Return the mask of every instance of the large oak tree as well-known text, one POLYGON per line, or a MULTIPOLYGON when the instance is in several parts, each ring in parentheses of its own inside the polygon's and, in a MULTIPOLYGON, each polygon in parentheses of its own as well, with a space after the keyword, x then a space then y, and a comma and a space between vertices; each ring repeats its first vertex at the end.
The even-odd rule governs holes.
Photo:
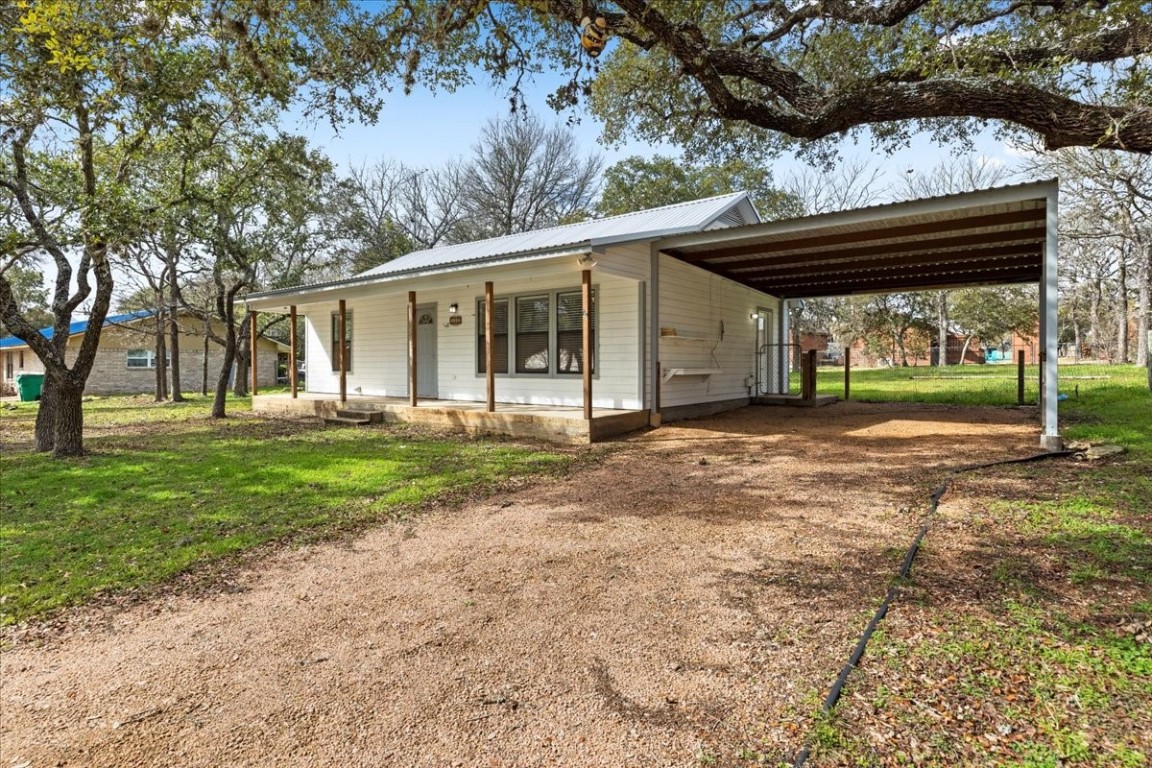
POLYGON ((299 3, 288 0, 40 0, 0 4, 0 208, 8 214, 0 222, 0 319, 43 360, 46 376, 36 429, 36 447, 62 457, 83 453, 82 396, 94 359, 115 283, 110 258, 134 240, 167 200, 144 201, 132 195, 130 181, 140 160, 157 151, 158 142, 180 142, 185 135, 197 136, 221 109, 239 114, 260 104, 281 108, 297 102, 338 122, 350 115, 374 117, 379 108, 378 85, 397 68, 374 18, 350 0, 299 3), (53 335, 45 339, 16 294, 8 271, 49 260, 56 274, 51 304, 53 335), (74 355, 66 350, 69 326, 76 312, 88 313, 88 330, 74 355))
POLYGON ((568 71, 573 79, 553 97, 558 104, 574 104, 588 94, 611 139, 629 134, 652 140, 671 140, 696 152, 748 151, 781 146, 782 137, 811 142, 869 125, 881 142, 901 142, 915 128, 927 128, 948 139, 966 136, 988 124, 1037 134, 1048 149, 1076 146, 1152 152, 1152 5, 1146 0, 875 0, 871 2, 784 0, 610 0, 407 0, 388 7, 388 21, 407 64, 409 81, 460 82, 478 66, 510 81, 515 95, 522 80, 544 67, 568 71), (582 51, 576 39, 582 17, 602 15, 613 38, 596 65, 582 51))

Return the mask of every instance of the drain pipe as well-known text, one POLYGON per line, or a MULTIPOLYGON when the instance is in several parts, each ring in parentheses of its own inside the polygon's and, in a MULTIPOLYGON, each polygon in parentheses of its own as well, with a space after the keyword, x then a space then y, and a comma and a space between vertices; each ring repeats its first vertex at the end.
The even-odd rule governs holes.
MULTIPOLYGON (((843 689, 851 673, 857 666, 874 632, 887 613, 892 602, 897 595, 897 584, 908 577, 922 542, 937 511, 941 499, 949 490, 952 480, 944 481, 930 496, 930 507, 912 544, 906 553, 897 576, 889 586, 885 596, 857 642, 848 660, 841 669, 822 705, 821 714, 825 715, 831 712, 839 701, 843 689)), ((1005 465, 1033 462, 1044 459, 1073 455, 1076 451, 1062 450, 1035 454, 1030 456, 961 467, 953 470, 951 475, 1005 465)), ((812 745, 811 734, 793 762, 793 768, 801 768, 810 756, 812 745)))

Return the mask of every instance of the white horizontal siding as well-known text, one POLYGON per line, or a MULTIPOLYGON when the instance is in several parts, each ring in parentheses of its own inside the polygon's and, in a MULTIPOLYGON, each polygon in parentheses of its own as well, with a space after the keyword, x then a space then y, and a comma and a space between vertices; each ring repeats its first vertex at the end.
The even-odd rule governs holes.
POLYGON ((661 254, 659 269, 659 325, 661 329, 675 329, 676 336, 661 336, 658 352, 662 369, 713 369, 717 372, 706 377, 698 375, 675 377, 661 385, 661 406, 667 407, 726 400, 748 396, 751 392, 746 380, 755 374, 756 356, 756 327, 751 315, 760 307, 772 309, 779 318, 780 301, 775 298, 661 254))
MULTIPOLYGON (((402 289, 347 299, 347 309, 353 316, 352 368, 347 377, 349 393, 407 397, 407 290, 416 290, 418 305, 437 304, 437 394, 440 399, 478 401, 486 398, 485 378, 477 374, 477 300, 483 297, 485 280, 492 280, 496 296, 580 289, 580 269, 574 258, 557 263, 512 265, 471 271, 467 280, 449 286, 434 278, 406 281, 402 289), (458 303, 461 325, 448 326, 448 305, 458 303)), ((594 407, 642 409, 638 372, 640 322, 636 281, 593 269, 593 284, 598 292, 598 370, 593 382, 594 407)), ((306 318, 306 390, 312 392, 333 394, 339 392, 339 377, 331 371, 330 315, 337 309, 336 301, 297 307, 306 318)), ((579 375, 560 377, 497 375, 495 396, 498 402, 544 405, 583 405, 582 380, 579 375)))

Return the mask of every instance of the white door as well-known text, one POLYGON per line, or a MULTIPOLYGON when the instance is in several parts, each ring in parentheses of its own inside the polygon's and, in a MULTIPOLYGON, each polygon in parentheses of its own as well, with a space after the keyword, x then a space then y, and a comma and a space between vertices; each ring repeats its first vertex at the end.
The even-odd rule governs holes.
POLYGON ((437 377, 437 357, 436 304, 417 306, 417 396, 425 398, 438 398, 437 377))
POLYGON ((776 338, 776 333, 773 310, 758 308, 756 315, 756 387, 755 394, 759 395, 782 392, 782 387, 779 378, 781 349, 776 338))

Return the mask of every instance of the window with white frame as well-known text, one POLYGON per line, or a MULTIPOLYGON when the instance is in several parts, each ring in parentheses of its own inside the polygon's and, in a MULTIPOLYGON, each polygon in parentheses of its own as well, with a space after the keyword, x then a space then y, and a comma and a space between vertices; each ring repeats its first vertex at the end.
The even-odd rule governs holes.
POLYGON ((126 367, 130 369, 154 369, 156 366, 156 357, 154 349, 128 349, 126 355, 126 367))
MULTIPOLYGON (((494 373, 516 376, 552 376, 579 375, 583 373, 583 306, 581 290, 562 290, 547 293, 498 298, 494 300, 493 335, 494 373)), ((486 344, 484 323, 485 301, 477 299, 477 374, 486 373, 486 344)), ((592 357, 591 364, 595 372, 595 291, 593 291, 591 334, 592 357)))

